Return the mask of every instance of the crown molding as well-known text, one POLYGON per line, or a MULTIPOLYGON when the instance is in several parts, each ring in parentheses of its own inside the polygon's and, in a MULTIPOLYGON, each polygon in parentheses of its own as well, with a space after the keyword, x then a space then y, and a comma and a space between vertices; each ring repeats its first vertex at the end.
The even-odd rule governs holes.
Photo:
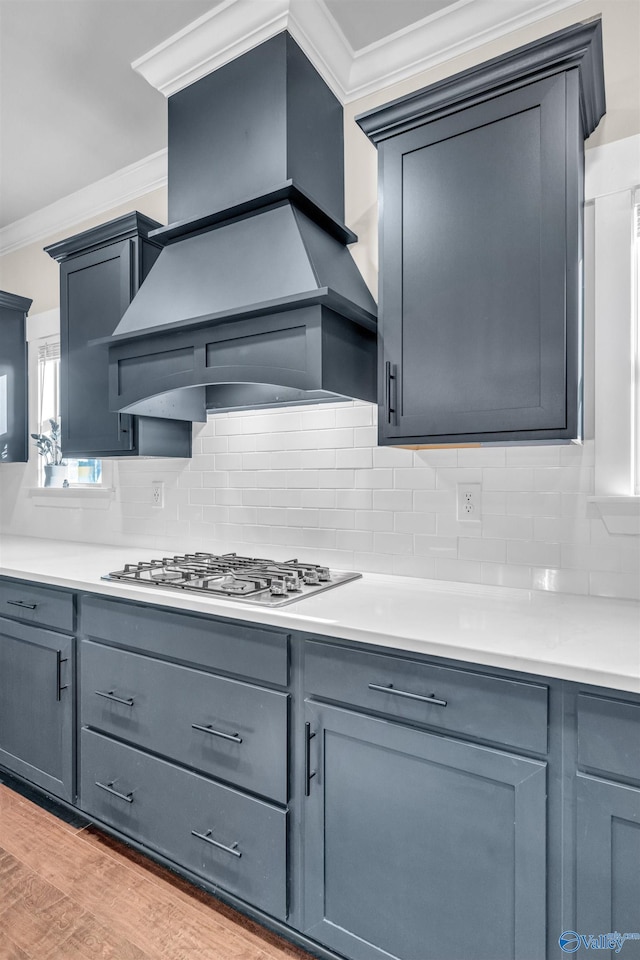
POLYGON ((72 228, 81 223, 163 186, 167 184, 167 149, 159 151, 41 209, 0 229, 0 257, 33 243, 46 239, 63 230, 72 228))
POLYGON ((322 0, 223 0, 225 1, 132 63, 132 68, 167 97, 287 28, 342 103, 346 103, 412 77, 429 68, 582 2, 578 0, 460 0, 428 17, 357 51, 353 49, 322 0))

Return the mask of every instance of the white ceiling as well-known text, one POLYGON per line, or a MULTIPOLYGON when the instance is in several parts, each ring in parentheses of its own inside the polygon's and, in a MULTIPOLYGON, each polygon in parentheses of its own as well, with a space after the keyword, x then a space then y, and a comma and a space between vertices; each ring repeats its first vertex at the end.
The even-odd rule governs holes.
MULTIPOLYGON (((0 228, 166 147, 166 99, 130 68, 131 62, 221 2, 217 0, 0 0, 0 228)), ((421 19, 455 0, 329 0, 327 5, 354 50, 421 19)))

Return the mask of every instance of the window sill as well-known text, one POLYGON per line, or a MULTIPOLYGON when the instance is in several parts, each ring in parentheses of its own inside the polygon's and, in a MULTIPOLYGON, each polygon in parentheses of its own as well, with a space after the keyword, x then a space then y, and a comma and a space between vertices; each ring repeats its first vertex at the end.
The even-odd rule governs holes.
POLYGON ((640 536, 640 496, 599 496, 588 498, 588 502, 592 507, 595 516, 599 515, 602 519, 608 532, 614 535, 623 535, 640 536))
POLYGON ((111 487, 98 486, 94 487, 38 487, 29 489, 29 495, 34 506, 93 509, 108 509, 115 495, 115 490, 111 487))

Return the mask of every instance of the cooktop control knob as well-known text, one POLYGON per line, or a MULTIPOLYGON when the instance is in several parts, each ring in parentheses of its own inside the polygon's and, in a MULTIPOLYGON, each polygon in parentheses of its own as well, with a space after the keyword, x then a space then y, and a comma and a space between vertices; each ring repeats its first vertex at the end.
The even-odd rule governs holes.
POLYGON ((297 574, 291 574, 286 577, 286 587, 287 591, 291 592, 295 592, 301 589, 300 583, 300 579, 297 574))
POLYGON ((304 571, 303 577, 303 581, 305 584, 312 585, 318 584, 320 580, 317 569, 309 569, 304 571))
POLYGON ((287 587, 284 579, 273 578, 270 583, 270 592, 272 596, 281 596, 286 595, 287 591, 287 587))
POLYGON ((320 582, 328 582, 330 579, 330 572, 329 568, 325 567, 316 567, 318 576, 320 582))

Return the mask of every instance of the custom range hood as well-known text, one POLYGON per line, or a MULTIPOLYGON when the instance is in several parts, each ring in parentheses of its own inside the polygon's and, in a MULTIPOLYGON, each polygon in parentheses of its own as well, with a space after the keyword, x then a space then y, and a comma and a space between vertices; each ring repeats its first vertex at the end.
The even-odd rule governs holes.
POLYGON ((110 407, 117 411, 203 421, 207 410, 262 407, 345 397, 376 400, 376 305, 346 246, 357 238, 344 226, 343 108, 289 34, 283 32, 169 98, 168 180, 169 226, 149 233, 148 242, 163 249, 109 341, 110 407))

